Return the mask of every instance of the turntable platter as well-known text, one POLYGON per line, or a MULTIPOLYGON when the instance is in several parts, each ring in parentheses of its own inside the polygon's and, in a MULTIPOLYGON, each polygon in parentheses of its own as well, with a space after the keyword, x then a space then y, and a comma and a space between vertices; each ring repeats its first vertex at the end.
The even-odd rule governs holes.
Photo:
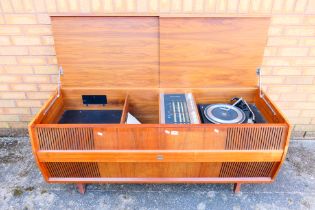
POLYGON ((237 124, 242 123, 245 121, 246 117, 245 113, 239 108, 235 106, 233 106, 229 104, 212 104, 214 105, 209 105, 205 108, 204 113, 206 118, 213 123, 218 124, 237 124))

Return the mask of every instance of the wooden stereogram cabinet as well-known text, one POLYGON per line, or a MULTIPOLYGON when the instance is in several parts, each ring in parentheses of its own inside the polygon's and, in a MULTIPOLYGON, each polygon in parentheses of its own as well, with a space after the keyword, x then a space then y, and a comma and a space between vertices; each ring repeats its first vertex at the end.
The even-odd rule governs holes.
POLYGON ((58 63, 60 67, 58 88, 29 125, 32 147, 37 164, 45 180, 50 183, 75 183, 82 193, 85 183, 233 183, 236 191, 240 191, 240 185, 244 183, 270 183, 275 180, 287 152, 290 133, 290 125, 281 112, 260 88, 260 75, 257 69, 261 65, 270 19, 266 17, 245 18, 241 17, 202 17, 122 16, 118 17, 94 16, 52 16, 52 26, 58 63), (191 93, 197 104, 228 103, 235 96, 244 98, 249 104, 254 102, 268 123, 242 124, 160 124, 160 93, 191 93), (60 123, 60 119, 67 110, 121 110, 121 116, 118 123, 104 124, 90 122, 85 124, 71 123, 60 123), (98 104, 86 106, 82 100, 82 95, 106 95, 107 100, 106 105, 98 104), (128 112, 136 117, 142 124, 125 124, 128 112))

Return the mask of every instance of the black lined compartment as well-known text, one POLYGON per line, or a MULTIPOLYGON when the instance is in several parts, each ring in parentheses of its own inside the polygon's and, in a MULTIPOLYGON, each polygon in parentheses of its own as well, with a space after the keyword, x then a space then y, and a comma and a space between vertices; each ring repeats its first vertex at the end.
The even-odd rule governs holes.
POLYGON ((60 121, 59 119, 59 124, 119 124, 121 119, 122 114, 122 110, 66 110, 61 117, 60 121))

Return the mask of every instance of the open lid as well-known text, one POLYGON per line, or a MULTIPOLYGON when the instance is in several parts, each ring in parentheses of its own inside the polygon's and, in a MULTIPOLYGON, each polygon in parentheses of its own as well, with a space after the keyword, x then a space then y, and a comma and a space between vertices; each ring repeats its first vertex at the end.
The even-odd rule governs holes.
POLYGON ((261 65, 264 49, 266 42, 269 23, 269 18, 246 18, 240 17, 222 18, 194 17, 190 18, 156 17, 52 17, 52 25, 58 62, 62 66, 64 73, 61 80, 63 87, 150 88, 197 88, 220 87, 250 87, 257 86, 256 69, 261 65))
POLYGON ((181 88, 186 87, 202 88, 217 87, 242 87, 257 86, 257 80, 256 69, 261 66, 264 48, 266 46, 267 34, 269 23, 269 18, 245 18, 241 17, 223 18, 201 18, 160 18, 160 86, 181 88))
POLYGON ((52 17, 52 26, 58 63, 62 67, 64 75, 61 78, 62 87, 82 87, 131 88, 142 87, 146 88, 159 86, 159 27, 158 25, 159 21, 157 17, 52 17))

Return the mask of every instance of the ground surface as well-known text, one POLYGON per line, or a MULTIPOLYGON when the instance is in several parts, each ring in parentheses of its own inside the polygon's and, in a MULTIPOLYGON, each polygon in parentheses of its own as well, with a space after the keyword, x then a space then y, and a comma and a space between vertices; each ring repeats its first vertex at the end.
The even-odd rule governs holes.
POLYGON ((164 185, 88 185, 86 194, 83 196, 76 192, 73 185, 46 184, 43 180, 34 162, 28 138, 18 137, 20 138, 0 138, 0 209, 164 209, 252 209, 315 209, 315 141, 291 141, 289 152, 285 163, 277 179, 274 183, 270 184, 251 185, 251 184, 242 185, 242 193, 235 195, 232 191, 232 185, 228 184, 222 184, 188 185, 184 184, 164 185))

